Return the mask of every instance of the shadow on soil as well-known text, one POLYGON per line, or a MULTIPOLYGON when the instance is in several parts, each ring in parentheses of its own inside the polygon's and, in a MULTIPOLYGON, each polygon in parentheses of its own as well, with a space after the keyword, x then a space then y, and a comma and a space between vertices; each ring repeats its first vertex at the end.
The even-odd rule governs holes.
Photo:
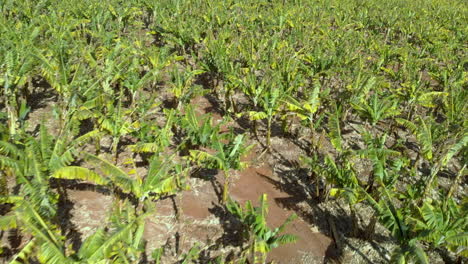
MULTIPOLYGON (((338 244, 342 244, 340 249, 337 245, 336 241, 330 245, 326 252, 324 263, 339 261, 343 257, 343 253, 342 249, 345 244, 369 263, 373 263, 363 252, 349 244, 346 239, 340 239, 344 237, 362 239, 359 237, 353 237, 352 232, 352 219, 345 209, 336 203, 337 212, 333 214, 320 208, 319 203, 321 202, 316 198, 315 189, 316 182, 308 175, 307 170, 301 169, 297 163, 287 160, 280 153, 276 152, 272 154, 285 165, 283 166, 291 169, 276 169, 276 173, 280 176, 280 180, 275 180, 268 176, 258 173, 260 176, 275 186, 276 188, 289 195, 289 197, 283 198, 276 198, 275 201, 283 207, 296 212, 303 220, 318 227, 319 231, 333 238, 332 229, 329 223, 334 223, 339 240, 338 244), (306 203, 306 207, 298 205, 306 203)), ((379 242, 388 241, 389 237, 378 234, 374 234, 371 244, 381 256, 385 259, 385 255, 389 253, 383 248, 378 245, 379 242)), ((356 234, 364 234, 365 230, 360 227, 356 234)))

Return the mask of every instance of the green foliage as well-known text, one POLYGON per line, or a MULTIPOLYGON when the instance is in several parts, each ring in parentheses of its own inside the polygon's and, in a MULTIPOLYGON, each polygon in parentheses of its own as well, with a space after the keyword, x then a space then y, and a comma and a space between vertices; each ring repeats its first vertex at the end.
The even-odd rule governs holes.
POLYGON ((214 125, 212 119, 209 115, 204 115, 197 117, 193 107, 188 105, 185 110, 185 115, 181 118, 180 122, 181 128, 185 130, 186 136, 188 141, 191 146, 196 146, 207 147, 215 140, 219 133, 220 125, 214 125))
POLYGON ((247 162, 242 162, 241 159, 253 146, 253 145, 246 146, 245 141, 245 135, 241 134, 236 136, 231 132, 223 138, 228 141, 226 144, 219 139, 215 137, 212 143, 212 147, 215 153, 211 153, 207 151, 197 150, 190 150, 190 159, 199 165, 209 168, 223 170, 225 179, 223 190, 223 203, 227 202, 230 172, 230 170, 237 170, 245 168, 247 162))
POLYGON ((380 99, 377 94, 373 94, 368 100, 363 100, 360 102, 351 104, 354 109, 362 116, 370 121, 372 125, 376 125, 380 121, 390 117, 396 116, 400 113, 397 107, 398 102, 389 98, 384 99, 380 99))
POLYGON ((424 201, 422 206, 417 211, 417 215, 410 220, 414 226, 413 230, 420 233, 422 239, 431 243, 437 247, 444 246, 454 253, 466 256, 468 252, 466 249, 468 242, 468 236, 466 232, 467 228, 467 215, 463 213, 462 208, 452 198, 445 204, 435 201, 424 201))
POLYGON ((421 238, 412 232, 407 223, 405 223, 406 216, 404 214, 403 210, 397 208, 393 200, 394 199, 384 185, 380 190, 384 195, 379 202, 375 201, 371 196, 367 195, 368 200, 378 213, 380 221, 391 233, 393 237, 397 239, 399 245, 392 254, 391 261, 399 263, 407 263, 413 261, 416 263, 425 264, 429 263, 428 257, 418 242, 421 238))
MULTIPOLYGON (((299 156, 311 174, 317 199, 346 199, 355 225, 361 217, 357 205, 374 207, 375 213, 369 225, 378 220, 390 233, 399 246, 392 256, 392 263, 431 262, 423 251, 450 251, 450 256, 466 256, 466 201, 462 199, 466 189, 467 137, 466 2, 459 0, 429 0, 233 1, 168 0, 108 1, 7 0, 0 3, 0 182, 3 207, 0 226, 5 231, 18 228, 24 240, 9 261, 13 263, 138 263, 144 260, 143 213, 159 200, 187 188, 187 178, 200 168, 218 169, 224 173, 223 202, 227 201, 230 176, 248 165, 242 158, 264 135, 266 150, 255 159, 266 158, 272 164, 280 163, 293 170, 299 156), (110 190, 117 203, 134 202, 135 210, 116 205, 109 219, 86 241, 78 253, 72 251, 70 232, 60 224, 68 188, 73 189, 79 181, 110 190), (216 125, 212 118, 213 110, 224 120, 216 125), (203 95, 210 103, 194 104, 203 95), (255 137, 243 132, 251 129, 255 137)), ((251 249, 263 253, 290 239, 262 227, 262 220, 250 236, 260 238, 251 249)), ((263 216, 267 205, 262 203, 260 209, 226 206, 246 222, 245 215, 263 216)), ((195 246, 178 260, 188 263, 204 261, 199 256, 207 247, 195 246)), ((312 182, 302 179, 297 184, 308 193, 312 182)), ((153 259, 164 261, 163 251, 156 251, 153 259)), ((288 175, 278 174, 282 180, 297 183, 288 175)), ((219 264, 226 259, 218 256, 219 264)))
POLYGON ((416 136, 416 138, 421 147, 421 151, 424 156, 427 160, 432 160, 433 156, 434 140, 436 139, 434 133, 434 128, 436 128, 432 126, 431 120, 425 121, 422 117, 418 117, 418 122, 416 124, 404 119, 396 119, 398 123, 403 125, 416 136))
MULTIPOLYGON (((138 175, 136 168, 132 169, 128 173, 104 159, 86 152, 85 157, 90 163, 95 165, 98 169, 99 173, 93 171, 86 168, 73 166, 63 167, 52 176, 61 179, 65 179, 84 180, 92 182, 99 185, 106 185, 119 188, 124 192, 133 195, 140 200, 143 201, 151 196, 157 198, 175 193, 180 188, 184 186, 182 182, 185 178, 187 171, 181 164, 177 164, 172 160, 173 156, 165 158, 158 155, 154 155, 149 162, 149 167, 146 176, 142 176, 138 175)), ((134 165, 134 161, 130 159, 129 163, 134 165)))
POLYGON ((250 201, 247 201, 244 208, 237 202, 231 199, 229 201, 226 205, 227 210, 232 214, 237 217, 244 227, 243 228, 245 238, 248 242, 248 249, 251 253, 251 259, 252 263, 257 263, 256 253, 260 253, 262 257, 261 263, 265 263, 266 256, 272 249, 284 244, 295 242, 297 237, 287 234, 280 235, 288 224, 295 220, 297 216, 294 214, 287 218, 283 224, 276 228, 270 229, 267 225, 266 219, 268 210, 267 196, 264 193, 259 199, 259 207, 254 207, 250 201))

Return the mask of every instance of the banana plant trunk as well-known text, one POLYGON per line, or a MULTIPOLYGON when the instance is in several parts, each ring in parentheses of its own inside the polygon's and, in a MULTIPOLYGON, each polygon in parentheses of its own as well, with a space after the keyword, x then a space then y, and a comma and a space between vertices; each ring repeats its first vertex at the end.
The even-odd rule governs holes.
POLYGON ((18 120, 16 111, 12 105, 7 102, 6 106, 8 117, 9 133, 11 137, 15 136, 16 135, 17 121, 18 120))
POLYGON ((315 138, 315 132, 314 125, 312 121, 312 119, 309 123, 310 133, 310 149, 308 150, 309 152, 314 151, 314 152, 317 151, 317 145, 318 145, 315 138))
POLYGON ((374 172, 370 172, 367 182, 367 191, 368 193, 372 193, 373 191, 373 189, 375 178, 374 172))
POLYGON ((425 185, 423 194, 422 199, 421 201, 425 199, 428 196, 431 189, 432 184, 438 173, 440 169, 440 167, 439 165, 435 165, 431 170, 431 173, 427 181, 426 180, 426 185, 425 185))
POLYGON ((316 173, 314 173, 315 179, 316 194, 317 202, 320 202, 321 201, 320 184, 321 183, 319 175, 316 173))
POLYGON ((256 252, 255 250, 256 246, 255 235, 251 233, 250 236, 251 241, 250 246, 251 244, 250 249, 250 256, 251 262, 252 264, 256 264, 256 252))
POLYGON ((465 176, 465 172, 464 174, 467 165, 465 164, 459 172, 456 177, 449 189, 446 199, 447 202, 452 196, 458 188, 458 187, 463 176, 465 176))
POLYGON ((258 137, 258 133, 257 129, 258 125, 257 124, 257 120, 252 120, 253 123, 252 124, 254 135, 257 139, 258 137))
POLYGON ((271 128, 272 118, 270 117, 268 117, 267 122, 267 129, 266 146, 269 151, 271 148, 271 128))
POLYGON ((229 178, 230 176, 228 171, 226 169, 224 172, 224 179, 225 177, 223 188, 223 194, 222 199, 224 205, 227 201, 229 189, 229 178))
POLYGON ((351 215, 352 225, 352 231, 351 229, 352 235, 353 237, 357 237, 358 233, 358 220, 356 212, 354 205, 353 206, 350 202, 349 207, 351 215))
POLYGON ((5 95, 6 99, 5 104, 7 112, 9 129, 10 136, 14 136, 16 133, 18 121, 18 117, 16 95, 9 85, 8 80, 9 79, 5 78, 5 95))
POLYGON ((113 138, 112 147, 112 153, 114 156, 114 164, 117 164, 118 158, 118 149, 119 141, 120 141, 118 136, 113 138))
POLYGON ((376 212, 375 211, 371 218, 368 225, 367 226, 365 232, 365 239, 369 241, 371 241, 375 232, 376 222, 377 224, 378 218, 378 213, 376 212))

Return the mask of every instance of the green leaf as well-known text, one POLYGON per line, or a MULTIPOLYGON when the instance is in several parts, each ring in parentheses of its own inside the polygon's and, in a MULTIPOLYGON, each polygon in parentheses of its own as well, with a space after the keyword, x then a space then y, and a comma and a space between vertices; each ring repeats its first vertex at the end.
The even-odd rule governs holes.
POLYGON ((17 224, 16 218, 17 216, 13 214, 8 214, 10 215, 5 215, 0 217, 0 230, 4 230, 3 231, 10 229, 17 228, 18 225, 17 224))
POLYGON ((127 193, 133 193, 136 197, 141 197, 141 185, 135 180, 131 178, 122 170, 108 161, 97 156, 93 155, 89 153, 84 153, 85 159, 97 165, 97 166, 102 172, 106 176, 110 179, 112 183, 127 193))
POLYGON ((21 250, 22 251, 18 252, 15 256, 13 256, 9 263, 12 264, 22 264, 25 262, 23 261, 18 261, 21 260, 27 260, 28 258, 28 256, 32 255, 33 251, 36 246, 36 239, 33 238, 33 239, 26 244, 21 250))
POLYGON ((468 247, 468 232, 464 232, 462 233, 447 237, 446 240, 448 242, 451 244, 459 246, 468 247))
POLYGON ((264 112, 258 112, 254 111, 250 111, 248 112, 250 120, 260 120, 265 119, 269 116, 264 112))
POLYGON ((342 147, 342 143, 341 128, 339 116, 340 116, 340 112, 339 108, 336 108, 336 110, 335 114, 332 114, 329 118, 328 126, 330 130, 329 132, 330 140, 332 144, 338 152, 342 152, 343 151, 342 147))
POLYGON ((117 243, 127 238, 132 230, 137 220, 134 220, 129 223, 123 227, 116 230, 109 237, 101 228, 92 236, 86 244, 86 248, 84 248, 82 252, 80 249, 80 256, 85 257, 88 262, 93 263, 105 259, 109 258, 109 255, 112 250, 113 246, 117 243))
POLYGON ((447 165, 452 158, 464 147, 468 145, 468 134, 464 134, 466 135, 463 135, 462 139, 455 144, 451 146, 447 152, 442 158, 441 162, 442 166, 447 166, 447 165))
POLYGON ((411 247, 410 251, 410 255, 411 255, 414 260, 415 258, 416 263, 421 264, 429 264, 429 261, 427 256, 420 246, 415 245, 411 247))
POLYGON ((109 181, 109 180, 86 168, 77 166, 69 166, 67 167, 63 167, 57 170, 52 176, 52 177, 60 179, 80 180, 89 181, 99 185, 106 185, 109 181))
POLYGON ((431 92, 428 92, 421 95, 417 98, 417 102, 422 106, 427 107, 434 107, 438 106, 434 103, 437 99, 438 100, 442 101, 444 99, 448 96, 448 93, 446 92, 440 92, 435 91, 431 92))
POLYGON ((210 168, 215 168, 223 170, 227 168, 224 164, 223 160, 216 156, 203 151, 195 150, 190 150, 190 159, 194 161, 199 164, 205 164, 210 168))

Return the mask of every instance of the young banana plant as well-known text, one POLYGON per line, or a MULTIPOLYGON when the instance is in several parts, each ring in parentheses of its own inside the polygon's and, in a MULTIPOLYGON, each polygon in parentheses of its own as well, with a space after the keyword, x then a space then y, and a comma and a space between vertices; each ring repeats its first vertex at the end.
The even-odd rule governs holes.
POLYGON ((372 161, 372 171, 369 175, 369 179, 367 181, 367 189, 370 194, 372 191, 376 178, 378 183, 382 183, 388 186, 392 185, 396 180, 395 175, 402 166, 403 160, 398 159, 400 152, 388 149, 385 145, 387 137, 386 133, 381 136, 374 136, 370 133, 366 131, 362 131, 361 134, 368 148, 355 151, 355 154, 360 158, 368 159, 372 161), (387 169, 393 165, 394 165, 391 172, 387 169))
POLYGON ((305 100, 301 102, 294 98, 293 96, 287 95, 285 100, 284 100, 287 105, 288 110, 292 112, 302 121, 306 123, 310 130, 311 140, 312 145, 314 141, 314 136, 313 131, 315 131, 315 114, 319 108, 320 104, 320 84, 316 83, 312 91, 305 100))
POLYGON ((222 96, 223 107, 225 112, 231 112, 236 109, 232 96, 235 86, 230 80, 238 69, 236 67, 232 59, 232 48, 233 44, 228 41, 231 32, 227 30, 223 30, 215 36, 213 32, 209 32, 206 41, 206 55, 201 62, 205 71, 211 73, 212 81, 211 86, 215 89, 214 91, 217 96, 222 96), (220 81, 221 80, 225 81, 221 87, 219 87, 220 81))
POLYGON ((175 66, 171 72, 172 83, 171 84, 171 91, 174 96, 175 100, 176 109, 180 111, 182 106, 186 103, 192 98, 198 94, 202 91, 200 86, 194 84, 196 76, 205 72, 202 70, 193 70, 189 68, 182 70, 182 71, 175 66))
MULTIPOLYGON (((50 222, 50 215, 44 215, 42 211, 27 200, 34 199, 39 197, 29 197, 28 199, 20 197, 9 197, 1 202, 13 203, 14 207, 10 213, 0 217, 0 230, 8 230, 12 228, 18 228, 24 233, 31 234, 33 238, 12 258, 10 263, 23 263, 23 261, 27 261, 35 255, 42 263, 74 263, 66 256, 70 250, 65 247, 65 238, 61 235, 58 226, 50 222)), ((35 201, 36 204, 42 201, 35 201)))
POLYGON ((0 65, 0 72, 3 76, 0 79, 0 85, 4 87, 3 93, 5 106, 7 112, 10 136, 13 137, 18 132, 17 130, 21 128, 29 109, 26 105, 26 101, 28 98, 28 90, 26 84, 31 81, 30 78, 35 61, 33 57, 29 56, 22 56, 17 52, 25 52, 24 50, 20 50, 17 48, 19 50, 12 49, 12 51, 5 52, 4 59, 4 63, 0 65))
POLYGON ((416 208, 414 216, 408 218, 408 222, 412 226, 412 230, 420 234, 421 239, 426 241, 432 244, 436 247, 443 247, 448 249, 459 256, 468 257, 468 250, 466 246, 468 243, 468 234, 466 231, 468 227, 468 217, 463 211, 463 206, 466 206, 466 201, 462 201, 462 205, 457 204, 453 198, 449 198, 447 201, 430 200, 428 199, 424 201, 421 207, 416 208))
POLYGON ((427 161, 432 161, 434 156, 434 147, 441 135, 440 127, 437 126, 432 119, 426 119, 420 116, 417 117, 417 122, 412 122, 406 119, 396 118, 397 122, 402 125, 410 131, 416 138, 420 146, 420 153, 427 161))
POLYGON ((276 228, 270 229, 267 225, 267 215, 268 209, 267 194, 262 194, 259 199, 260 207, 254 207, 250 201, 247 201, 244 208, 236 201, 230 199, 226 205, 227 210, 232 214, 239 219, 243 226, 243 234, 248 243, 248 247, 246 252, 250 253, 250 263, 260 263, 265 264, 267 255, 272 249, 284 244, 296 242, 297 238, 296 236, 288 234, 281 235, 288 224, 298 217, 294 214, 288 217, 283 224, 276 228), (260 261, 257 256, 258 252, 261 254, 260 261))
POLYGON ((456 76, 454 81, 451 83, 448 79, 447 73, 445 72, 443 80, 444 86, 446 89, 447 95, 443 101, 444 109, 444 113, 447 117, 447 120, 450 126, 454 126, 455 127, 461 125, 466 125, 467 121, 463 113, 466 113, 468 108, 468 92, 463 85, 466 81, 463 77, 463 73, 457 74, 453 74, 456 76))
POLYGON ((252 111, 248 112, 250 119, 256 122, 257 120, 266 119, 267 123, 266 140, 266 150, 271 150, 271 135, 272 123, 275 117, 282 105, 280 103, 282 102, 281 99, 284 96, 285 92, 278 89, 272 89, 266 91, 263 95, 260 100, 260 105, 263 111, 252 111))
POLYGON ((177 120, 176 115, 176 111, 173 109, 165 109, 164 111, 166 119, 164 126, 160 127, 155 124, 151 121, 141 121, 136 124, 138 128, 134 133, 139 140, 136 144, 131 146, 132 151, 136 153, 158 153, 164 151, 171 144, 171 140, 173 136, 172 128, 174 124, 177 120))
POLYGON ((227 137, 228 143, 222 143, 221 138, 215 137, 213 138, 213 142, 211 146, 215 153, 201 150, 190 150, 190 159, 200 165, 208 168, 212 168, 222 170, 224 174, 224 180, 222 202, 226 203, 228 197, 230 173, 231 170, 237 170, 245 168, 247 164, 241 161, 241 157, 245 155, 254 145, 245 146, 245 135, 241 134, 233 137, 232 131, 227 137))
POLYGON ((257 120, 266 118, 266 113, 261 111, 257 113, 260 102, 262 96, 264 95, 268 85, 269 85, 266 78, 261 78, 260 81, 254 69, 242 69, 244 70, 238 73, 243 75, 243 77, 238 76, 237 81, 243 93, 247 95, 252 104, 252 111, 248 113, 250 118, 253 122, 253 131, 256 136, 258 135, 258 127, 257 120))
POLYGON ((173 194, 180 189, 185 187, 184 182, 188 174, 188 168, 174 162, 174 154, 170 157, 164 158, 158 154, 154 154, 150 161, 148 171, 146 175, 142 176, 137 173, 136 166, 132 158, 127 162, 134 167, 128 173, 104 159, 86 152, 83 157, 98 168, 99 173, 87 168, 75 166, 70 166, 64 167, 56 171, 52 176, 59 179, 69 179, 90 181, 96 184, 101 185, 118 188, 124 192, 132 195, 139 200, 139 205, 145 205, 141 202, 151 198, 158 199, 167 195, 173 194))
POLYGON ((413 119, 414 114, 416 111, 418 105, 429 108, 433 108, 437 106, 437 101, 443 102, 447 98, 448 94, 447 92, 433 91, 425 91, 421 82, 420 78, 416 83, 402 83, 402 89, 396 92, 407 102, 406 113, 407 111, 407 119, 413 119))
MULTIPOLYGON (((0 141, 0 168, 5 172, 7 177, 13 178, 15 182, 20 183, 22 187, 19 192, 26 197, 31 197, 30 203, 46 215, 53 216, 56 212, 54 205, 57 200, 57 196, 50 188, 50 175, 64 167, 70 165, 74 160, 74 155, 76 152, 76 148, 88 140, 88 135, 84 135, 73 140, 69 140, 68 135, 61 135, 60 138, 54 139, 49 135, 44 125, 40 125, 39 139, 28 137, 22 140, 26 143, 20 144, 15 144, 3 141, 0 141)), ((59 193, 63 191, 59 185, 59 193)))
POLYGON ((392 235, 397 241, 399 246, 393 251, 390 262, 395 263, 408 263, 415 262, 419 264, 429 264, 429 259, 419 243, 420 237, 411 232, 410 228, 405 221, 406 217, 404 214, 405 211, 397 208, 394 202, 395 197, 387 189, 383 184, 379 190, 382 195, 378 202, 363 190, 361 191, 367 198, 367 199, 379 216, 380 223, 390 231, 392 235))
POLYGON ((380 99, 378 95, 374 93, 369 100, 363 100, 359 102, 355 103, 351 103, 351 106, 357 111, 359 115, 369 120, 372 126, 374 126, 379 122, 390 117, 396 116, 400 113, 398 109, 398 102, 392 98, 380 99))
POLYGON ((124 210, 124 215, 120 214, 114 212, 111 216, 111 222, 108 226, 99 228, 96 232, 87 238, 81 246, 78 252, 74 252, 66 243, 66 238, 61 234, 58 225, 52 223, 25 199, 18 197, 13 200, 13 196, 4 202, 14 203, 13 211, 6 215, 0 217, 0 230, 6 230, 13 228, 19 228, 24 232, 32 235, 32 239, 10 260, 10 263, 17 264, 32 261, 36 258, 42 263, 54 264, 97 263, 108 263, 109 260, 113 260, 113 263, 139 263, 143 249, 142 237, 144 230, 144 220, 148 215, 148 213, 137 216, 129 211, 133 211, 133 208, 124 210))
POLYGON ((43 77, 58 94, 57 108, 55 110, 58 116, 59 124, 59 130, 62 130, 70 111, 74 109, 72 106, 75 101, 73 97, 79 94, 78 90, 84 81, 84 76, 87 75, 84 68, 82 65, 73 61, 73 57, 69 56, 66 50, 67 48, 63 42, 54 45, 52 50, 47 51, 36 49, 34 49, 33 55, 40 63, 40 70, 43 77))
POLYGON ((348 155, 341 155, 338 160, 334 160, 329 154, 325 159, 325 168, 322 173, 326 173, 326 178, 329 184, 334 186, 328 190, 324 199, 328 199, 328 195, 335 197, 340 197, 345 199, 349 206, 352 222, 352 229, 351 231, 353 236, 357 236, 358 232, 358 220, 355 205, 363 200, 363 198, 359 191, 360 184, 359 180, 348 155))
POLYGON ((457 132, 453 138, 447 139, 443 132, 445 130, 440 125, 436 124, 430 119, 429 120, 418 116, 418 123, 414 123, 404 119, 396 119, 396 121, 410 130, 410 132, 414 134, 420 146, 420 150, 421 154, 418 151, 415 166, 419 157, 422 154, 424 158, 430 162, 432 166, 431 171, 425 182, 424 192, 422 198, 426 197, 429 193, 440 169, 448 165, 449 161, 460 151, 465 148, 468 143, 468 135, 465 131, 457 132))
POLYGON ((128 201, 122 206, 116 206, 109 216, 109 223, 105 226, 100 228, 85 240, 77 252, 72 257, 78 258, 81 263, 105 263, 104 260, 114 263, 127 263, 136 264, 140 262, 143 257, 144 247, 143 235, 145 227, 145 219, 150 215, 151 211, 141 214, 135 213, 133 206, 128 201))
POLYGON ((111 100, 107 101, 106 106, 106 113, 100 115, 98 121, 99 127, 101 131, 103 130, 107 132, 112 136, 111 150, 114 160, 115 165, 118 160, 118 148, 122 137, 130 133, 135 130, 138 122, 132 120, 133 114, 135 112, 136 108, 125 110, 122 105, 123 95, 123 91, 122 89, 120 95, 117 99, 117 106, 114 106, 114 102, 111 100))
POLYGON ((219 134, 220 128, 220 124, 214 125, 212 119, 209 115, 205 115, 197 117, 194 110, 192 106, 187 105, 185 109, 185 114, 180 120, 180 126, 185 132, 187 140, 190 146, 197 147, 208 147, 215 137, 219 134))
POLYGON ((336 150, 340 153, 344 151, 343 147, 341 127, 342 126, 341 122, 342 114, 343 116, 342 107, 338 105, 334 105, 334 113, 331 113, 328 118, 328 128, 329 130, 328 134, 330 138, 331 143, 336 150))

